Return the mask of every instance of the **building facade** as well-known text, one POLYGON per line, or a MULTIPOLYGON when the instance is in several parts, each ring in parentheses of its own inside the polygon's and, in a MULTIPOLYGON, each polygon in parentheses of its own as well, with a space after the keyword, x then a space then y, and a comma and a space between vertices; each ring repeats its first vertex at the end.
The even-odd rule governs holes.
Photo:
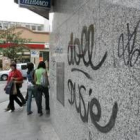
MULTIPOLYGON (((34 31, 29 29, 25 27, 20 27, 22 26, 15 28, 15 32, 21 32, 23 33, 19 36, 22 38, 28 39, 32 40, 30 42, 25 44, 26 47, 30 49, 29 50, 25 50, 23 54, 22 55, 21 59, 16 60, 19 62, 30 62, 30 61, 34 63, 37 66, 40 60, 41 61, 49 61, 49 33, 47 32, 34 31)), ((9 59, 5 58, 1 52, 0 61, 0 68, 4 70, 7 69, 9 69, 9 63, 10 63, 9 59), (6 61, 7 63, 5 63, 6 61), (6 64, 6 66, 4 65, 6 64)), ((0 47, 1 48, 6 48, 10 45, 7 43, 3 43, 1 40, 0 47)), ((4 31, 2 30, 0 30, 0 33, 4 31)))
POLYGON ((57 0, 54 7, 54 13, 52 26, 53 30, 51 34, 50 61, 50 73, 51 87, 50 92, 52 97, 51 100, 52 121, 61 140, 140 140, 140 130, 139 132, 140 124, 139 120, 140 116, 140 107, 139 103, 140 97, 140 77, 139 73, 140 63, 140 56, 139 58, 140 46, 139 42, 140 36, 139 30, 140 28, 140 9, 138 0, 131 1, 123 0, 125 1, 105 0, 64 0, 57 0), (59 77, 63 77, 61 83, 60 82, 59 77), (64 74, 60 72, 64 70, 64 74))
POLYGON ((55 129, 61 140, 140 140, 140 70, 139 72, 140 64, 140 46, 139 42, 140 38, 140 2, 137 0, 93 0, 54 0, 54 5, 52 10, 53 14, 51 39, 50 40, 50 73, 51 119, 55 129))

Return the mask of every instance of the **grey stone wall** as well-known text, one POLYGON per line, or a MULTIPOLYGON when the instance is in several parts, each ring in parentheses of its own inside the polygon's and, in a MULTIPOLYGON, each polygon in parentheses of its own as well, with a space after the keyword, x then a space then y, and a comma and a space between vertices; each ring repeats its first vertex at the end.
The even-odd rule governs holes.
POLYGON ((140 140, 140 69, 140 1, 136 0, 57 0, 54 7, 53 30, 51 34, 50 59, 50 81, 51 107, 52 121, 58 134, 62 140, 140 140), (64 67, 59 67, 57 66, 63 62, 64 67), (58 84, 60 88, 59 91, 58 84))

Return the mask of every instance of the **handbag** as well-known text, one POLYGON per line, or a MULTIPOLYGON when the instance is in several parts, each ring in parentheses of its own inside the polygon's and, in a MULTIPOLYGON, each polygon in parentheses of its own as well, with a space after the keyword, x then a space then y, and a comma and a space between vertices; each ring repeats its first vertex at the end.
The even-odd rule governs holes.
POLYGON ((13 93, 12 91, 13 95, 15 95, 17 94, 17 89, 16 84, 15 82, 13 85, 13 93))
POLYGON ((23 80, 21 81, 16 81, 16 83, 17 83, 19 88, 22 88, 23 80))
POLYGON ((12 81, 8 82, 8 83, 5 88, 5 93, 8 94, 12 94, 13 90, 13 85, 14 85, 13 81, 12 81))

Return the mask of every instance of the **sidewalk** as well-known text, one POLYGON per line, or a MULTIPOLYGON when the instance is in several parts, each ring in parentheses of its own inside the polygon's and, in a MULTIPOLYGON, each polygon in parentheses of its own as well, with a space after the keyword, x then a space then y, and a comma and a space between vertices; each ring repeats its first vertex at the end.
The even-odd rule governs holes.
MULTIPOLYGON (((44 112, 43 116, 41 117, 38 116, 36 106, 34 99, 33 98, 32 104, 32 108, 33 114, 28 116, 26 112, 26 106, 25 106, 21 109, 15 102, 15 105, 16 109, 14 113, 7 112, 3 112, 6 107, 8 103, 8 102, 1 103, 0 106, 0 140, 60 140, 57 135, 51 123, 51 116, 52 115, 48 116, 45 114, 45 110, 43 110, 44 112)), ((44 100, 43 101, 44 103, 44 100)))

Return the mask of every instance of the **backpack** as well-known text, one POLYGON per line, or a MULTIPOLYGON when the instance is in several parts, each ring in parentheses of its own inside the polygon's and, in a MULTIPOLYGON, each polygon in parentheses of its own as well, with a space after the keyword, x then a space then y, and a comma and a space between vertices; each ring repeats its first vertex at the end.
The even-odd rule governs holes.
POLYGON ((42 73, 41 77, 40 82, 43 87, 48 87, 49 83, 48 77, 46 73, 46 71, 42 73))

